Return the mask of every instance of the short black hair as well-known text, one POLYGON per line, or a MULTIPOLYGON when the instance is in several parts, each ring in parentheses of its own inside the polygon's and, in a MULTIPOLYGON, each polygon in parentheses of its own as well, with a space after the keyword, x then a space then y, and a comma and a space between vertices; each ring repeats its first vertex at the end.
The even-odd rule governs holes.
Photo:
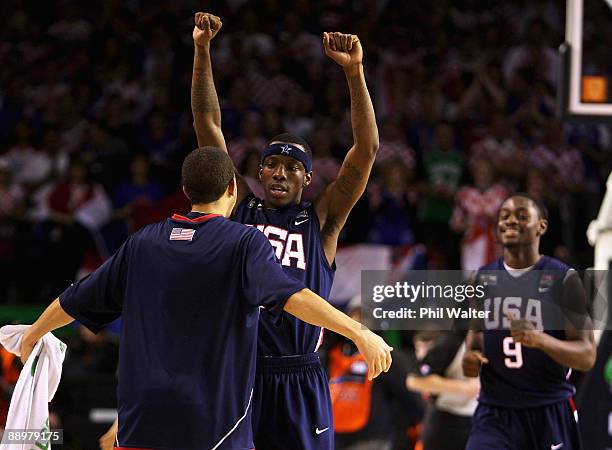
POLYGON ((207 146, 196 149, 187 155, 182 166, 182 184, 189 199, 192 204, 212 203, 220 198, 226 190, 228 186, 235 174, 235 168, 227 152, 219 148, 207 146))
POLYGON ((303 147, 306 152, 312 160, 312 151, 308 143, 302 138, 296 135, 289 133, 282 133, 273 137, 269 142, 269 144, 273 142, 281 142, 293 144, 297 144, 303 147))
POLYGON ((520 197, 525 198, 531 201, 534 205, 538 211, 540 219, 548 220, 548 210, 543 202, 527 193, 522 192, 518 192, 508 196, 502 203, 502 206, 509 198, 520 197))

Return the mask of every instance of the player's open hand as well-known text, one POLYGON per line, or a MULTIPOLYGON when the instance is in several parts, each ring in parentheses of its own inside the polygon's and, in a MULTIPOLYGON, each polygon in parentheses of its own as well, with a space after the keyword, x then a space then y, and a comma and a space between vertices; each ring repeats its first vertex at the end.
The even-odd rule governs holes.
POLYGON ((222 26, 222 22, 219 17, 208 13, 199 12, 195 14, 195 26, 193 32, 193 38, 196 45, 202 45, 200 46, 208 45, 210 41, 214 38, 222 26))
POLYGON ((465 352, 462 362, 463 372, 466 377, 478 377, 479 375, 480 369, 483 364, 487 364, 489 362, 487 358, 479 351, 475 350, 465 352))
POLYGON ((539 346, 543 333, 541 330, 536 329, 533 323, 525 319, 520 319, 509 318, 510 324, 511 335, 515 343, 519 343, 525 347, 536 348, 539 346))
POLYGON ((367 329, 362 329, 360 336, 355 342, 360 352, 365 359, 368 366, 368 379, 371 380, 376 377, 382 372, 388 372, 392 362, 391 352, 393 348, 387 345, 387 343, 379 336, 367 329))
POLYGON ((325 54, 345 69, 350 66, 357 66, 362 63, 363 53, 359 39, 356 35, 348 34, 344 34, 337 32, 331 33, 323 33, 323 43, 325 54))

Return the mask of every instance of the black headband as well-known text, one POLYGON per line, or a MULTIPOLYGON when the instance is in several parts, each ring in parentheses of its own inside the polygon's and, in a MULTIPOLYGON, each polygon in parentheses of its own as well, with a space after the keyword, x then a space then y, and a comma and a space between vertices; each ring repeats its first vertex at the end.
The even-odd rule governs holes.
POLYGON ((272 143, 266 148, 262 154, 261 160, 262 164, 267 157, 273 155, 284 155, 289 156, 299 161, 304 165, 306 172, 311 172, 312 168, 312 161, 310 155, 304 150, 294 144, 286 143, 272 143))

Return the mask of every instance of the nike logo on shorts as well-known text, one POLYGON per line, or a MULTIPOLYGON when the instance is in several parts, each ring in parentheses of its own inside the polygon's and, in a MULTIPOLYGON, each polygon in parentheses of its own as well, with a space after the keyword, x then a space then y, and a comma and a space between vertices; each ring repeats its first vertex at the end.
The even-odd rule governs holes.
POLYGON ((315 432, 318 436, 319 435, 323 433, 329 429, 329 427, 323 428, 325 429, 319 429, 318 426, 315 430, 315 432))
POLYGON ((562 443, 558 443, 560 444, 551 445, 550 449, 552 450, 556 450, 562 448, 564 444, 562 443))

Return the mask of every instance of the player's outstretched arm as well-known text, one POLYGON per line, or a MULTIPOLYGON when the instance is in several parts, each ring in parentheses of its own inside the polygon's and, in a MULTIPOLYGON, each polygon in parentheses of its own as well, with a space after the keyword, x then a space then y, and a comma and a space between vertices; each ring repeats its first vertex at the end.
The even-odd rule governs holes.
POLYGON ((206 146, 215 146, 227 151, 221 128, 221 112, 213 78, 210 54, 210 42, 216 35, 222 27, 222 23, 219 17, 207 13, 197 12, 195 16, 195 24, 193 32, 194 48, 194 58, 191 91, 191 107, 194 120, 194 127, 199 147, 206 146))
MULTIPOLYGON (((222 27, 222 22, 219 17, 209 13, 197 12, 195 16, 195 24, 193 32, 194 46, 194 58, 191 91, 191 105, 195 130, 199 147, 212 146, 220 148, 227 152, 227 146, 222 132, 220 107, 214 83, 210 53, 210 43, 222 27)), ((238 193, 237 206, 251 191, 246 182, 237 174, 238 193)))
POLYGON ((26 330, 22 338, 20 356, 22 363, 26 362, 36 343, 47 333, 67 325, 76 320, 63 310, 58 298, 52 302, 31 327, 26 330))
POLYGON ((363 52, 358 37, 350 34, 332 33, 323 33, 323 44, 326 55, 342 67, 345 73, 349 87, 351 103, 351 118, 354 143, 345 158, 337 178, 318 198, 315 205, 320 222, 326 255, 330 262, 335 257, 337 237, 348 217, 351 210, 364 192, 379 146, 379 140, 373 105, 366 84, 362 62, 363 52))
POLYGON ((476 398, 480 389, 480 384, 479 380, 473 378, 465 379, 453 379, 440 376, 436 374, 421 377, 409 374, 406 379, 406 387, 410 390, 425 393, 432 395, 438 395, 444 393, 458 393, 466 396, 476 398))
POLYGON ((368 379, 376 378, 382 371, 387 372, 392 362, 391 352, 393 349, 379 336, 373 333, 359 323, 338 310, 320 297, 308 289, 304 289, 290 296, 284 307, 285 311, 308 323, 331 330, 352 340, 356 345, 368 364, 368 379))

